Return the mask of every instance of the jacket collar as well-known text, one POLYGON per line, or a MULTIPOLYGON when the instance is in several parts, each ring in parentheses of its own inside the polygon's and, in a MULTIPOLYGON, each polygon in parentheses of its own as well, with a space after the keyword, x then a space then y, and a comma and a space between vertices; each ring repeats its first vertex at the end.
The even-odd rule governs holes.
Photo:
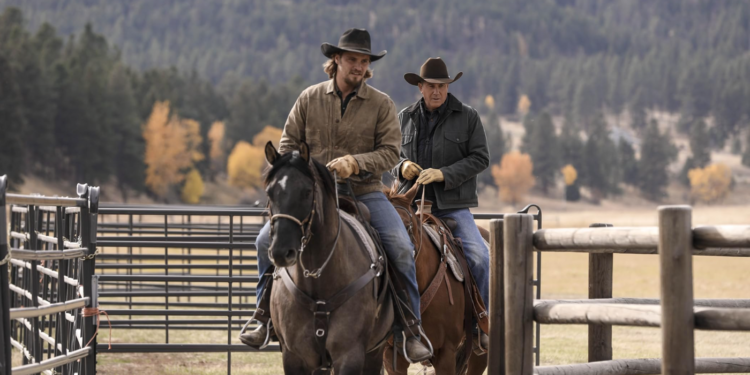
MULTIPOLYGON (((446 108, 452 111, 461 112, 463 108, 462 103, 454 96, 450 93, 448 93, 447 104, 446 108)), ((406 111, 411 115, 415 114, 419 112, 422 99, 420 99, 408 107, 407 107, 406 111)))
MULTIPOLYGON (((369 88, 365 80, 363 80, 356 92, 356 96, 361 99, 369 99, 369 88)), ((335 94, 336 90, 334 81, 335 77, 328 81, 326 89, 326 94, 335 94)))

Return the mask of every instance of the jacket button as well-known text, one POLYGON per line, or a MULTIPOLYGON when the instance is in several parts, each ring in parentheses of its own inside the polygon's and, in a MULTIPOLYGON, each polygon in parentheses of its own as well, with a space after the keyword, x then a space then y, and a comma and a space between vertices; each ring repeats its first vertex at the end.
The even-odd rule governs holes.
POLYGON ((456 141, 459 141, 459 138, 456 138, 456 141))
POLYGON ((336 118, 335 123, 339 123, 340 121, 341 120, 337 119, 336 118))

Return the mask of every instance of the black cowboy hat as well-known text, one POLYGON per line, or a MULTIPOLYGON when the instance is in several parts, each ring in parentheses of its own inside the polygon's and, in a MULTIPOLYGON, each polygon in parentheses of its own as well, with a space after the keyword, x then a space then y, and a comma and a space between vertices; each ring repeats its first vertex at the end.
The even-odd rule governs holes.
POLYGON ((425 63, 421 67, 420 74, 412 73, 405 73, 404 78, 409 84, 416 85, 423 82, 436 83, 442 83, 449 84, 458 80, 462 76, 462 72, 456 74, 455 78, 451 79, 448 73, 447 67, 444 61, 439 57, 435 58, 428 58, 425 63))
POLYGON ((354 52, 369 55, 372 62, 376 61, 385 56, 387 52, 384 50, 377 54, 371 53, 371 41, 369 32, 364 29, 349 29, 339 38, 338 46, 335 46, 329 43, 323 43, 321 46, 321 51, 326 57, 331 58, 334 54, 344 52, 354 52))

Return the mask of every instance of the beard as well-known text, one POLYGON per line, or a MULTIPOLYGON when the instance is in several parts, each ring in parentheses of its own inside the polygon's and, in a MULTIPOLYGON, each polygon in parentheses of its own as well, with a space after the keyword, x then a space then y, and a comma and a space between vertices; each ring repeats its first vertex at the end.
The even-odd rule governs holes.
POLYGON ((347 75, 344 80, 347 84, 353 87, 355 87, 359 86, 362 81, 363 77, 363 75, 354 76, 350 75, 347 75))

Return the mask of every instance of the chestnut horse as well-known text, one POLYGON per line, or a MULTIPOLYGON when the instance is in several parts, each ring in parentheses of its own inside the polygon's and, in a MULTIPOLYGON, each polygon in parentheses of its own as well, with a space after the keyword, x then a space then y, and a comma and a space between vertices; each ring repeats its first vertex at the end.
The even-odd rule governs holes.
MULTIPOLYGON (((464 320, 466 296, 464 286, 447 270, 443 281, 428 306, 422 306, 422 326, 434 349, 434 357, 430 360, 437 375, 452 375, 456 374, 481 375, 487 366, 487 355, 476 355, 473 351, 467 362, 463 348, 465 344, 464 320)), ((439 267, 445 267, 441 263, 441 251, 437 249, 426 233, 420 229, 421 224, 419 216, 411 209, 418 190, 417 184, 405 194, 397 195, 397 186, 384 191, 389 200, 397 210, 415 246, 416 276, 420 294, 424 294, 439 271, 439 267)), ((388 345, 384 354, 385 369, 391 375, 407 374, 409 364, 403 356, 398 354, 394 372, 393 355, 393 347, 388 345)), ((480 228, 483 237, 488 238, 490 233, 480 228)), ((469 282, 469 276, 465 274, 465 281, 469 282)))

